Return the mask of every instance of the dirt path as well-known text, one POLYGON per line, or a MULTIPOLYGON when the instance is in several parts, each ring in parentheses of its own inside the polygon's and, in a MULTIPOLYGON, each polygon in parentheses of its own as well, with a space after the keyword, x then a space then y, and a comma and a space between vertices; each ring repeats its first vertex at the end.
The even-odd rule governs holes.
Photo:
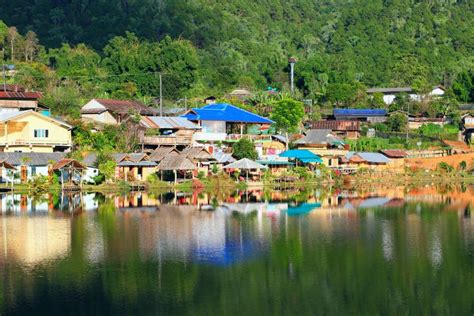
POLYGON ((442 157, 430 158, 409 158, 405 160, 408 167, 415 167, 434 170, 438 166, 440 162, 445 162, 454 167, 457 168, 462 161, 465 161, 469 167, 474 167, 474 153, 469 153, 467 154, 460 154, 442 157))

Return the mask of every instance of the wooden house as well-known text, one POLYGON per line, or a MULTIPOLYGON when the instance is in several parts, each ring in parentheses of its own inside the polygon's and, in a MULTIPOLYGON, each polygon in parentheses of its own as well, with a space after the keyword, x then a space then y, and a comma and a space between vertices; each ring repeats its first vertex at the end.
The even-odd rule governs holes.
POLYGON ((324 121, 315 121, 311 123, 311 129, 320 130, 331 130, 332 134, 339 137, 346 139, 358 139, 360 136, 361 127, 359 121, 343 120, 328 120, 324 121))
POLYGON ((68 151, 72 145, 71 132, 72 126, 60 120, 39 113, 31 110, 25 111, 4 113, 0 115, 0 151, 7 152, 46 152, 68 151))
POLYGON ((85 121, 91 121, 96 123, 117 125, 121 123, 132 115, 135 114, 145 116, 152 116, 157 114, 157 112, 154 108, 147 107, 142 103, 138 101, 130 100, 99 99, 92 99, 81 108, 81 118, 85 121))

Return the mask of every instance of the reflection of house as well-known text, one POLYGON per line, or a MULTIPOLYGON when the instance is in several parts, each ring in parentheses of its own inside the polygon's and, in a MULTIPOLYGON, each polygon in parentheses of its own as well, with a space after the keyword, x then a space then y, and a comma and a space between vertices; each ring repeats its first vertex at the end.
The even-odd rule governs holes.
POLYGON ((19 179, 16 181, 26 181, 38 175, 44 176, 48 176, 51 165, 64 158, 66 154, 62 153, 29 153, 14 152, 10 153, 0 153, 0 160, 3 160, 14 166, 18 171, 20 175, 19 179))
POLYGON ((71 148, 72 144, 71 135, 71 126, 64 122, 38 113, 31 110, 0 114, 0 151, 9 152, 46 152, 65 151, 71 148))
POLYGON ((119 154, 114 154, 112 155, 117 164, 115 174, 116 178, 124 179, 128 181, 136 181, 134 180, 142 181, 146 180, 148 176, 156 172, 156 168, 157 164, 149 158, 146 154, 142 153, 121 153, 119 154))
MULTIPOLYGON (((420 101, 424 97, 418 94, 410 87, 396 87, 394 88, 371 88, 367 90, 368 95, 369 94, 379 93, 383 94, 383 99, 386 104, 389 105, 395 101, 397 95, 403 94, 407 94, 411 100, 420 101)), ((445 92, 444 88, 440 86, 435 86, 428 94, 428 96, 443 96, 445 92)))
POLYGON ((93 99, 83 106, 81 110, 81 118, 86 121, 91 121, 106 124, 119 124, 131 115, 135 114, 152 116, 156 114, 156 110, 145 106, 143 103, 137 101, 127 100, 97 99, 93 99))
POLYGON ((28 110, 33 110, 37 111, 39 109, 38 102, 39 98, 41 98, 41 94, 38 92, 28 92, 23 88, 17 85, 6 85, 0 84, 0 115, 4 113, 8 113, 21 111, 28 110))
POLYGON ((376 171, 380 171, 387 170, 389 167, 390 159, 383 155, 379 153, 365 152, 350 152, 346 154, 347 162, 349 166, 354 166, 359 169, 364 168, 376 171))
POLYGON ((360 121, 338 120, 329 120, 327 121, 316 121, 312 123, 312 129, 321 130, 331 130, 334 135, 344 138, 351 139, 355 139, 359 138, 360 134, 360 121))
POLYGON ((254 124, 267 126, 273 123, 271 120, 229 104, 223 103, 212 104, 199 108, 194 108, 190 110, 182 116, 189 120, 196 123, 202 127, 202 132, 195 133, 193 138, 197 141, 226 141, 228 134, 236 134, 241 135, 245 133, 246 126, 254 124))
POLYGON ((336 136, 328 129, 327 130, 319 129, 320 130, 314 129, 316 130, 309 130, 303 138, 299 139, 294 142, 298 149, 306 149, 314 153, 322 158, 323 162, 326 166, 333 167, 337 167, 339 163, 339 158, 344 155, 348 152, 345 148, 345 144, 340 138, 336 136))
POLYGON ((7 256, 9 261, 13 262, 17 261, 28 264, 36 264, 46 260, 52 260, 67 255, 70 248, 71 238, 71 222, 69 218, 52 218, 48 216, 44 216, 26 217, 20 216, 18 217, 8 217, 5 222, 1 227, 0 240, 1 255, 5 261, 7 259, 2 256, 7 256))
POLYGON ((141 141, 144 145, 161 146, 180 146, 178 145, 188 146, 192 144, 193 134, 202 128, 183 117, 170 117, 148 116, 143 116, 139 124, 146 129, 141 137, 141 141))
POLYGON ((374 123, 385 122, 387 119, 387 111, 383 109, 334 109, 333 114, 336 120, 353 120, 374 123))

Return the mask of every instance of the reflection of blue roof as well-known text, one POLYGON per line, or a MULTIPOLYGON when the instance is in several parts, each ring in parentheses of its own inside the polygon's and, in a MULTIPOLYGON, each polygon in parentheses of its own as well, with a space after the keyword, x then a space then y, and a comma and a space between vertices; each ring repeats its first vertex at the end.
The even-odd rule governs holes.
POLYGON ((303 203, 299 205, 294 207, 289 207, 287 211, 287 214, 290 216, 295 216, 304 215, 309 213, 315 209, 321 207, 321 203, 303 203))
POLYGON ((288 150, 280 154, 280 157, 292 158, 297 159, 303 162, 304 163, 321 163, 323 162, 321 158, 319 156, 308 150, 302 149, 296 149, 292 150, 288 150))
POLYGON ((250 242, 245 241, 241 244, 234 241, 226 240, 224 247, 219 249, 213 248, 200 247, 199 249, 194 249, 193 256, 197 262, 220 266, 229 266, 249 259, 258 255, 258 248, 250 242))
POLYGON ((359 206, 359 208, 371 208, 375 207, 382 206, 390 201, 390 199, 388 198, 383 197, 380 197, 376 198, 369 198, 364 200, 359 206))
POLYGON ((186 118, 191 121, 219 121, 234 122, 256 124, 270 124, 274 122, 269 119, 239 108, 230 104, 224 103, 219 103, 217 104, 212 104, 205 106, 201 108, 193 108, 187 113, 181 116, 186 118))
POLYGON ((360 157, 366 161, 370 163, 380 163, 385 164, 390 162, 390 159, 388 158, 384 155, 380 153, 364 152, 350 152, 346 154, 346 159, 351 159, 352 156, 356 155, 360 157))
POLYGON ((358 116, 362 117, 377 116, 385 116, 388 112, 384 109, 334 109, 333 112, 334 116, 358 116))

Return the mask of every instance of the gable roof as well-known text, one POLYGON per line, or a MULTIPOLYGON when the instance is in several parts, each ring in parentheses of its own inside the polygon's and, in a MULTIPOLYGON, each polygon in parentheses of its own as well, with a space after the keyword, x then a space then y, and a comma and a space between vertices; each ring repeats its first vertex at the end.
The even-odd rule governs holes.
POLYGON ((194 146, 192 147, 188 147, 183 150, 182 151, 182 155, 183 154, 188 158, 192 160, 215 160, 215 158, 211 155, 207 149, 203 147, 194 146))
POLYGON ((140 124, 148 128, 165 129, 186 129, 197 130, 202 128, 194 123, 183 117, 174 117, 152 116, 143 116, 141 119, 140 124))
POLYGON ((390 162, 390 159, 380 153, 368 152, 350 152, 346 154, 346 158, 351 161, 354 162, 363 162, 363 161, 371 163, 385 164, 390 162))
POLYGON ((149 157, 151 161, 159 162, 160 161, 166 157, 172 155, 177 155, 179 154, 178 150, 174 147, 158 147, 151 153, 149 157))
POLYGON ((294 144, 303 145, 315 145, 338 144, 344 144, 343 140, 332 134, 330 129, 313 129, 308 131, 304 137, 299 139, 294 142, 294 144))
POLYGON ((0 123, 9 122, 7 121, 18 119, 24 116, 30 115, 34 115, 39 117, 43 119, 63 126, 71 130, 72 126, 65 122, 59 119, 54 118, 50 116, 47 116, 32 110, 27 110, 25 111, 21 111, 5 113, 0 114, 0 123))
POLYGON ((407 154, 405 151, 399 150, 392 150, 388 149, 390 150, 381 150, 380 152, 384 155, 390 158, 404 158, 408 155, 407 154))
POLYGON ((352 117, 367 117, 380 116, 384 116, 387 114, 387 110, 383 109, 334 109, 333 112, 334 116, 339 117, 337 116, 352 117))
POLYGON ((52 167, 53 170, 59 170, 64 168, 70 166, 75 169, 79 169, 82 170, 87 168, 82 164, 76 160, 72 159, 64 158, 59 161, 56 162, 52 167))
POLYGON ((371 88, 367 89, 366 93, 396 93, 407 92, 411 92, 414 90, 410 87, 390 87, 388 88, 371 88))
POLYGON ((334 120, 330 121, 314 121, 312 124, 312 129, 324 129, 336 131, 360 131, 360 122, 358 121, 340 120, 334 120))
POLYGON ((13 152, 0 152, 0 160, 4 160, 12 165, 16 165, 16 166, 25 164, 23 163, 24 158, 28 158, 30 160, 26 163, 29 165, 38 166, 46 166, 50 164, 50 160, 55 162, 65 158, 66 154, 61 152, 47 153, 35 153, 13 152))
POLYGON ((224 103, 216 103, 207 105, 201 108, 194 108, 190 110, 185 114, 181 116, 184 117, 191 121, 216 121, 235 122, 239 123, 262 124, 270 124, 274 123, 272 120, 242 109, 230 104, 224 103))
POLYGON ((108 110, 108 111, 120 114, 127 114, 131 111, 135 111, 141 115, 153 115, 158 112, 154 109, 147 107, 142 103, 138 101, 132 100, 127 100, 105 99, 93 99, 104 107, 105 109, 96 108, 92 108, 88 109, 83 107, 81 110, 81 114, 99 114, 108 110))
POLYGON ((9 84, 5 85, 5 87, 2 83, 0 86, 0 99, 19 100, 36 100, 40 98, 41 98, 42 94, 38 92, 27 92, 22 86, 9 84))
POLYGON ((181 155, 166 156, 158 165, 158 169, 161 170, 167 171, 168 170, 193 170, 197 168, 194 163, 189 160, 186 156, 181 154, 181 155))

